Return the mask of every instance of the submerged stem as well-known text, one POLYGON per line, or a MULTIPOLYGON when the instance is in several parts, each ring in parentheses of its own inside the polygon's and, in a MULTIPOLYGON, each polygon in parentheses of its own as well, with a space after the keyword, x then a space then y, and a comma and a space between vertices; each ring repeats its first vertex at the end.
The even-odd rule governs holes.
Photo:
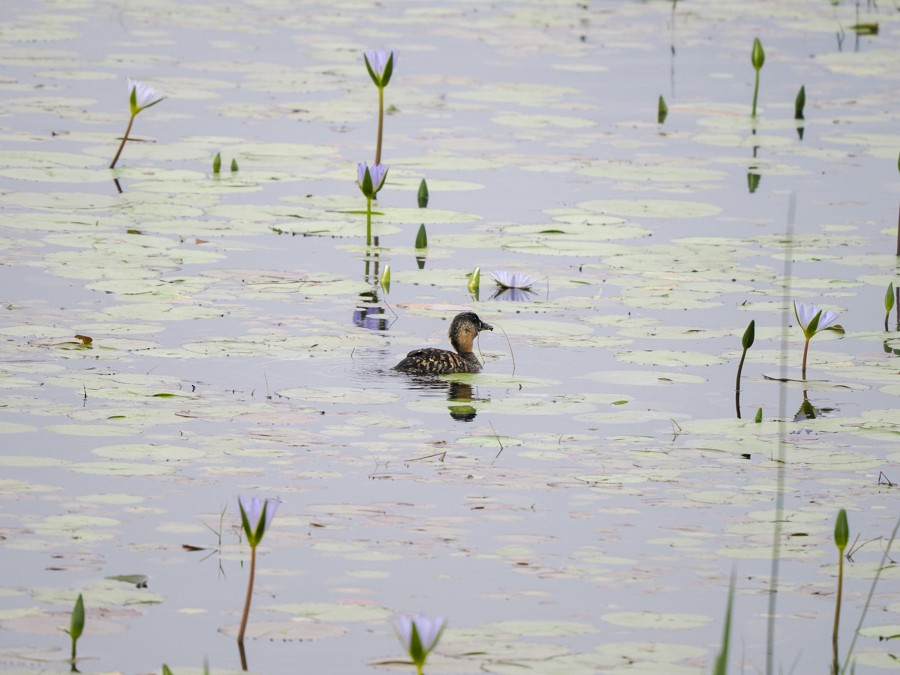
POLYGON ((251 560, 249 577, 244 609, 240 628, 237 640, 239 643, 243 643, 243 641, 250 610, 255 573, 256 559, 256 546, 251 547, 251 560))
POLYGON ((375 160, 376 165, 381 163, 381 154, 382 144, 384 108, 384 87, 378 87, 379 93, 379 103, 378 126, 375 160))
POLYGON ((108 169, 114 169, 124 147, 127 140, 135 118, 135 115, 131 115, 130 119, 117 151, 108 169))

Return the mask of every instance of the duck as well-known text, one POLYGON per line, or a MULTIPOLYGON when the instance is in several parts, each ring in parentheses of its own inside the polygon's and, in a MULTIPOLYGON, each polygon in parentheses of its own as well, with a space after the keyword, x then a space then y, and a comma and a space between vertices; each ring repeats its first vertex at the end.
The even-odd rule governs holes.
POLYGON ((472 350, 474 340, 482 330, 493 331, 493 327, 483 321, 473 312, 461 312, 452 320, 448 333, 451 344, 455 351, 436 348, 422 348, 411 351, 393 369, 412 374, 433 375, 455 373, 476 373, 481 371, 482 365, 472 350))

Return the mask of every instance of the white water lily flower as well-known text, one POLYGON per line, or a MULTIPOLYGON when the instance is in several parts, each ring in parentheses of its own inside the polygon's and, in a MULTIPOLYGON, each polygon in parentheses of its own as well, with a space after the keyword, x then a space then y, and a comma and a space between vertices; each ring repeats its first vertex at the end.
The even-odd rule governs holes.
POLYGON ((491 273, 491 277, 497 285, 504 289, 519 289, 526 290, 530 288, 538 281, 526 273, 511 273, 505 270, 498 270, 491 273))
POLYGON ((829 310, 824 310, 815 305, 808 305, 794 301, 795 315, 805 337, 801 374, 803 379, 806 380, 807 361, 810 339, 818 333, 824 330, 831 330, 843 335, 844 329, 837 324, 838 314, 829 310))
POLYGON ((794 303, 796 317, 806 337, 810 338, 817 333, 823 330, 834 328, 839 317, 839 315, 833 311, 821 309, 815 305, 800 303, 794 303))
POLYGON ((256 496, 252 497, 238 497, 239 508, 241 515, 243 529, 247 537, 249 545, 254 548, 259 544, 269 526, 274 518, 281 500, 277 498, 263 498, 256 496))
POLYGON ((127 78, 127 87, 130 97, 131 114, 136 115, 141 111, 163 100, 164 96, 155 88, 137 80, 127 78))
POLYGON ((398 616, 394 622, 395 631, 402 644, 420 673, 429 654, 436 646, 446 626, 446 621, 443 617, 428 618, 421 615, 416 615, 412 617, 404 616, 398 616))

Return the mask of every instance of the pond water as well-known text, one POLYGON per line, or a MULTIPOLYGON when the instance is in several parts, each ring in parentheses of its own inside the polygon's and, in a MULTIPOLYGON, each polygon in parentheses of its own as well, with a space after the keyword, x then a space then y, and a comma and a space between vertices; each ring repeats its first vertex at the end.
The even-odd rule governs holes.
MULTIPOLYGON (((251 672, 413 672, 390 628, 395 613, 445 616, 450 626, 425 670, 430 673, 706 673, 718 653, 731 573, 736 574, 731 672, 824 672, 829 666, 838 556, 831 537, 838 509, 847 509, 854 548, 846 565, 840 648, 846 654, 897 517, 900 341, 895 311, 885 331, 885 290, 897 282, 896 230, 900 185, 900 12, 896 3, 532 2, 108 2, 7 2, 0 37, 0 289, 0 466, 0 669, 23 673, 67 671, 69 611, 81 592, 88 620, 78 648, 81 672, 188 672, 241 670, 235 640, 247 582, 249 551, 240 534, 236 495, 278 496, 284 501, 262 545, 245 651, 251 672), (449 319, 468 308, 496 327, 477 341, 483 373, 423 381, 389 369, 416 345, 446 347, 449 319), (391 169, 372 216, 377 245, 365 244, 365 200, 356 185, 356 163, 374 158, 379 96, 363 65, 362 50, 384 47, 400 51, 386 97, 383 160, 391 169), (845 333, 822 332, 811 341, 806 382, 799 374, 804 340, 790 307, 794 299, 837 311, 845 333), (116 170, 107 169, 128 120, 127 76, 160 88, 166 100, 139 114, 116 170), (495 296, 494 270, 532 275, 532 294, 495 296), (749 55, 756 36, 766 48, 756 118, 750 115, 755 73, 749 55), (736 403, 735 378, 743 332, 752 319, 756 329, 736 403), (767 639, 774 540, 780 545, 774 639, 767 639), (806 91, 805 119, 793 119, 799 86, 806 91), (415 198, 423 177, 431 195, 426 209, 415 198), (477 296, 467 288, 474 269, 482 270, 477 296), (146 588, 115 577, 146 575, 146 588), (414 248, 423 223, 429 246, 414 248), (377 280, 390 265, 389 293, 377 280), (657 123, 660 94, 670 112, 657 123), (875 35, 850 27, 878 23, 875 35), (224 171, 211 174, 217 151, 224 171)), ((889 555, 853 653, 858 674, 898 669, 896 637, 900 616, 900 572, 889 555)))

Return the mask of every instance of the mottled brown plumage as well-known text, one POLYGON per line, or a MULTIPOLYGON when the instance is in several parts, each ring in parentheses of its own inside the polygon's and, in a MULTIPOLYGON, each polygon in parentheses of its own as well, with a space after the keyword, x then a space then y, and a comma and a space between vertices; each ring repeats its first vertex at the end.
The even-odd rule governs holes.
POLYGON ((451 323, 448 334, 455 352, 436 348, 424 348, 411 351, 394 369, 404 372, 418 374, 475 373, 480 372, 482 365, 472 350, 473 342, 481 330, 493 330, 492 326, 485 323, 473 312, 464 312, 457 315, 451 323))

